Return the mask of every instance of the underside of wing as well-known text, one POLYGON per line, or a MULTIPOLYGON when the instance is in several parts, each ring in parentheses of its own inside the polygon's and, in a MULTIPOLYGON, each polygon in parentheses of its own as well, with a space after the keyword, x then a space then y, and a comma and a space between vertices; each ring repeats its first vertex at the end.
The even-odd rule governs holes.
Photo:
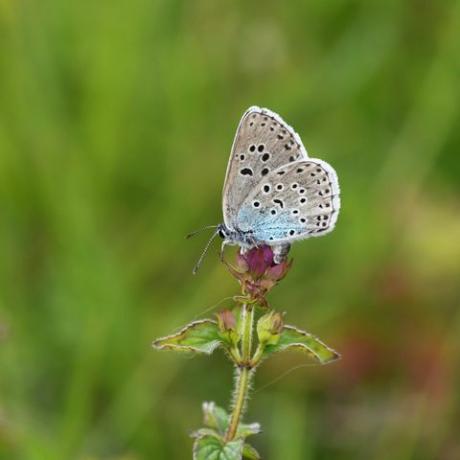
POLYGON ((241 231, 251 231, 256 241, 271 244, 289 242, 314 236, 320 236, 332 231, 335 225, 340 207, 339 187, 336 173, 328 163, 317 159, 306 159, 284 165, 269 174, 248 196, 238 211, 236 224, 241 231))
POLYGON ((237 214, 243 202, 258 184, 279 167, 300 160, 308 158, 306 151, 299 137, 292 128, 283 121, 280 116, 269 110, 257 107, 251 107, 244 114, 238 127, 232 148, 227 170, 223 193, 223 211, 225 224, 230 228, 234 228, 237 214))

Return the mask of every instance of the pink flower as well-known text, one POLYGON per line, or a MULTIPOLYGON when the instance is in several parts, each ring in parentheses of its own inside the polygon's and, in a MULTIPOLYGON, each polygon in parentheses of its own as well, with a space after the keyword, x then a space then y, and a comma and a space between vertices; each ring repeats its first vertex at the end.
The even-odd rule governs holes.
POLYGON ((254 278, 258 278, 262 276, 266 271, 266 270, 274 265, 274 260, 273 253, 272 249, 268 246, 264 245, 265 246, 253 248, 243 254, 238 253, 237 258, 237 263, 239 267, 246 271, 251 273, 254 278))
POLYGON ((243 253, 239 252, 237 255, 237 269, 227 265, 231 273, 239 280, 243 287, 243 291, 253 300, 257 301, 261 306, 267 306, 265 296, 287 273, 293 261, 283 260, 280 264, 275 263, 273 251, 270 246, 266 245, 253 248, 243 253))

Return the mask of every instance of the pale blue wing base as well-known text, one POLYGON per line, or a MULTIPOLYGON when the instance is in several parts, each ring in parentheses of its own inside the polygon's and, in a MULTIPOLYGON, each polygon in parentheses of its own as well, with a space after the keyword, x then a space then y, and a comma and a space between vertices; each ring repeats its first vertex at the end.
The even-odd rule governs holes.
POLYGON ((316 159, 307 159, 284 165, 274 171, 251 192, 238 211, 236 222, 239 230, 243 232, 250 232, 256 242, 271 244, 288 243, 314 236, 320 236, 332 231, 335 225, 340 207, 339 188, 337 176, 333 168, 324 161, 316 159))

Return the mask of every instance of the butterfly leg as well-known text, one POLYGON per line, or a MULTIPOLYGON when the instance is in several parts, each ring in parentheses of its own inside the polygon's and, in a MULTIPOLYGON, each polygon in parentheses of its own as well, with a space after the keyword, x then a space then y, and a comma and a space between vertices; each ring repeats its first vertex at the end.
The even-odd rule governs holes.
POLYGON ((220 258, 221 262, 224 262, 224 258, 225 246, 229 245, 228 244, 226 240, 223 240, 221 244, 220 253, 220 258))
POLYGON ((282 244, 274 246, 272 248, 274 256, 274 261, 277 265, 278 264, 282 262, 286 259, 289 252, 291 245, 288 243, 284 243, 286 244, 282 244))

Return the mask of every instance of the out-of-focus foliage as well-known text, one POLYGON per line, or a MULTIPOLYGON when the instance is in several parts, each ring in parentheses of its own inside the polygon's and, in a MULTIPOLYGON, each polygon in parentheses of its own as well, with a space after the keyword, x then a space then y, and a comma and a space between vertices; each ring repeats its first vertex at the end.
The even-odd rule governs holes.
POLYGON ((253 439, 264 460, 344 459, 451 460, 460 458, 459 346, 460 328, 460 130, 460 1, 335 0, 243 2, 202 0, 28 1, 0 0, 0 458, 7 460, 107 460, 190 459, 190 431, 201 425, 201 402, 208 399, 227 406, 232 382, 232 367, 220 356, 190 358, 152 351, 150 341, 200 316, 204 309, 239 290, 218 259, 216 246, 195 278, 190 273, 207 236, 185 241, 186 232, 221 220, 220 195, 229 150, 240 115, 254 103, 277 111, 299 131, 310 154, 330 162, 338 170, 343 206, 336 230, 330 235, 296 244, 291 253, 296 261, 287 279, 269 295, 272 306, 288 312, 289 321, 319 336, 342 354, 342 360, 329 366, 305 367, 278 378, 304 360, 295 354, 272 358, 259 369, 247 419, 260 421, 265 431, 253 439))

